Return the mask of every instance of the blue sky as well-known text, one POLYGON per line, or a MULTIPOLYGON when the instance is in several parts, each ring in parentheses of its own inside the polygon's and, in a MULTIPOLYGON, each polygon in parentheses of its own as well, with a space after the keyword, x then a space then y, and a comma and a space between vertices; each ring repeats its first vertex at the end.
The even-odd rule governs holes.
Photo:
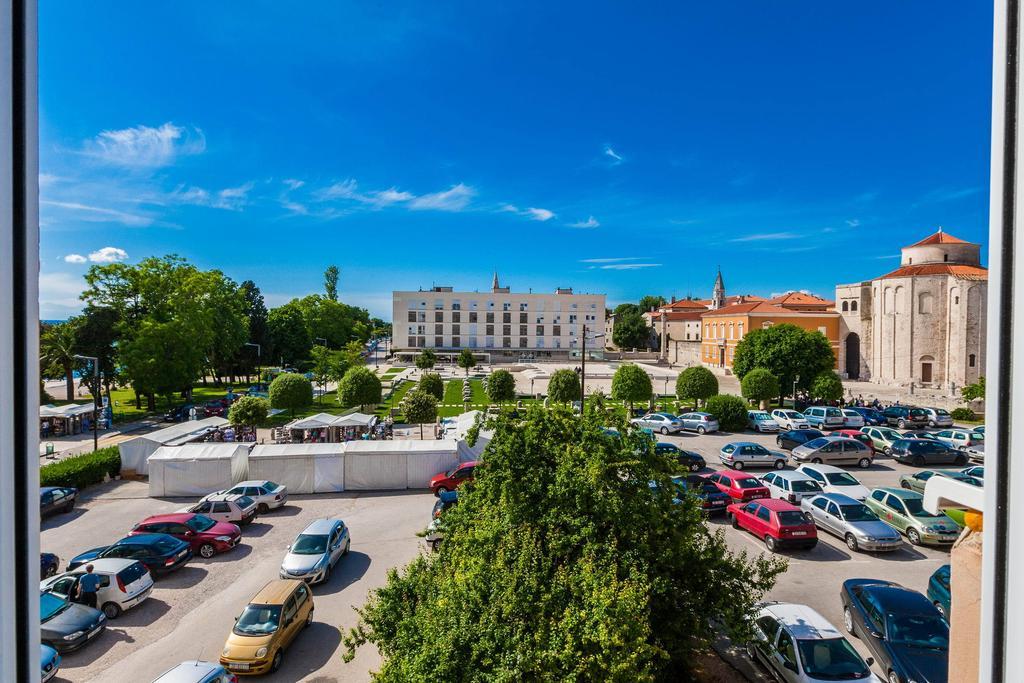
POLYGON ((76 310, 82 275, 91 263, 174 253, 260 285, 271 306, 322 288, 322 270, 333 262, 341 268, 341 297, 389 319, 391 290, 443 284, 471 290, 488 288, 494 268, 514 291, 562 286, 606 294, 612 304, 650 293, 708 295, 719 263, 729 292, 768 294, 799 288, 830 296, 835 284, 872 277, 896 267, 899 247, 941 227, 961 238, 983 242, 987 231, 992 11, 987 3, 941 2, 537 3, 64 3, 42 0, 40 15, 41 314, 56 319, 76 310))

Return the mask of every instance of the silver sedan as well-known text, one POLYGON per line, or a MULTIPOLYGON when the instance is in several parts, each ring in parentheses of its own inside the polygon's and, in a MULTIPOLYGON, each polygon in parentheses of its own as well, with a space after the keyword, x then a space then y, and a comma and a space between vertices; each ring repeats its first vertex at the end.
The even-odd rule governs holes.
POLYGON ((632 419, 631 423, 640 427, 650 429, 665 435, 681 431, 683 427, 682 423, 674 415, 667 413, 651 413, 641 417, 632 419))
POLYGON ((810 514, 816 526, 845 540, 848 547, 853 551, 862 550, 875 552, 896 550, 902 546, 902 540, 898 531, 878 518, 866 505, 843 494, 827 493, 801 500, 801 509, 810 514))

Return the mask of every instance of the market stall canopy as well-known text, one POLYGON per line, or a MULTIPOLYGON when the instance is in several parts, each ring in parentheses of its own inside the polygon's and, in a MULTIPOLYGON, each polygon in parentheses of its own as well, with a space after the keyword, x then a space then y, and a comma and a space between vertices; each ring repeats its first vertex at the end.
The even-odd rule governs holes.
POLYGON ((336 417, 330 425, 334 427, 363 427, 365 428, 372 427, 379 419, 375 416, 356 412, 336 417))
POLYGON ((314 415, 297 419, 285 425, 285 429, 292 430, 305 430, 318 429, 330 427, 337 416, 324 413, 319 413, 314 415))
POLYGON ((458 443, 453 439, 440 440, 404 440, 354 441, 346 443, 344 460, 345 484, 347 490, 369 490, 418 489, 427 488, 430 478, 437 473, 451 469, 460 463, 458 443))
POLYGON ((122 470, 132 470, 138 474, 148 474, 148 458, 159 448, 164 446, 179 445, 201 438, 218 427, 228 424, 228 420, 222 417, 209 417, 203 419, 183 422, 146 434, 141 435, 119 444, 122 470))
POLYGON ((75 404, 73 403, 60 406, 55 406, 51 404, 40 406, 40 418, 69 418, 92 413, 95 409, 93 403, 85 404, 75 404))
POLYGON ((233 485, 248 478, 248 458, 251 444, 206 442, 179 446, 164 446, 159 448, 148 457, 149 483, 149 495, 153 497, 168 497, 199 496, 229 488, 233 485))

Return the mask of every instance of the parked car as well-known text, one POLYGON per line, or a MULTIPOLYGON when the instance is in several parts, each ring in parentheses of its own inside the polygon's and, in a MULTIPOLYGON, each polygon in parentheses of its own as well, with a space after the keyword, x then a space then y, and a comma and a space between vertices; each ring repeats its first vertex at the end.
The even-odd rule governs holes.
POLYGON ((779 425, 767 411, 757 410, 749 410, 747 413, 747 422, 748 428, 758 432, 767 432, 774 433, 779 431, 779 425))
POLYGON ((226 552, 238 545, 241 539, 241 529, 235 524, 216 521, 204 515, 191 513, 172 513, 152 516, 136 524, 129 535, 166 534, 189 544, 193 552, 207 560, 217 554, 226 552))
POLYGON ((869 670, 874 659, 864 660, 838 630, 816 611, 805 605, 775 602, 761 604, 753 625, 754 641, 747 646, 748 655, 768 668, 776 679, 788 683, 815 683, 823 681, 866 681, 870 683, 880 680, 869 670))
POLYGON ((194 407, 192 404, 187 404, 175 407, 164 413, 163 420, 166 422, 181 422, 189 419, 191 411, 194 407))
POLYGON ((797 467, 797 471, 805 474, 819 483, 825 493, 833 493, 845 495, 856 500, 863 501, 871 492, 864 486, 851 474, 835 466, 824 464, 802 464, 797 467))
POLYGON ((778 424, 781 429, 790 430, 810 430, 810 425, 805 416, 801 413, 797 411, 789 409, 776 409, 771 412, 772 419, 778 424))
POLYGON ((283 579, 300 579, 314 584, 328 582, 333 568, 340 558, 349 552, 351 540, 348 529, 343 521, 338 519, 320 519, 312 522, 304 529, 288 547, 288 551, 280 567, 279 576, 283 579))
POLYGON ((887 425, 887 419, 881 411, 870 407, 860 407, 854 406, 850 408, 859 413, 864 419, 865 426, 882 426, 887 425))
POLYGON ((683 429, 696 432, 700 434, 715 432, 719 430, 719 422, 714 416, 706 412, 694 411, 677 416, 682 425, 683 429))
POLYGON ((706 467, 706 462, 702 455, 693 451, 681 449, 674 444, 662 442, 655 444, 655 453, 672 457, 679 465, 688 469, 693 472, 698 472, 706 467))
POLYGON ((928 419, 927 426, 934 428, 937 427, 953 427, 953 420, 951 415, 947 409, 932 407, 923 408, 928 419))
POLYGON ((61 662, 61 657, 53 647, 41 643, 40 648, 40 659, 41 683, 45 683, 55 677, 59 670, 61 662))
POLYGON ((842 412, 839 408, 827 406, 813 406, 804 410, 803 413, 811 428, 812 427, 823 429, 837 429, 844 427, 844 420, 842 412))
POLYGON ((826 436, 806 443, 793 449, 790 456, 796 463, 810 462, 820 464, 824 463, 833 464, 854 464, 863 469, 870 467, 873 461, 874 453, 869 447, 857 440, 842 436, 826 436))
POLYGON ((856 578, 845 581, 841 590, 845 627, 852 634, 862 639, 890 683, 945 683, 948 678, 949 627, 931 602, 924 595, 891 582, 881 580, 856 578))
POLYGON ((203 407, 203 413, 205 417, 226 417, 231 403, 225 399, 218 399, 207 402, 203 407))
POLYGON ((431 515, 432 523, 440 518, 445 511, 458 504, 458 490, 454 491, 449 491, 439 494, 438 498, 433 507, 431 515))
POLYGON ((732 501, 737 502, 770 497, 770 492, 761 480, 749 473, 739 472, 719 471, 706 476, 707 480, 716 485, 720 491, 728 496, 732 501))
POLYGON ((741 470, 747 467, 772 467, 776 469, 784 469, 787 457, 784 453, 776 451, 770 451, 759 444, 751 442, 734 442, 724 445, 720 451, 720 462, 734 469, 741 470))
POLYGON ((859 441, 868 447, 874 456, 875 451, 874 442, 869 436, 858 429, 840 429, 831 434, 835 436, 842 436, 859 441))
POLYGON ((904 437, 901 433, 889 427, 863 427, 860 431, 871 438, 876 452, 881 452, 887 455, 891 455, 891 445, 904 437))
POLYGON ((197 503, 182 509, 180 513, 192 513, 205 516, 216 521, 246 526, 253 521, 257 516, 258 507, 256 501, 245 495, 226 493, 224 494, 212 494, 197 503))
POLYGON ((900 405, 891 406, 883 410, 888 425, 894 427, 901 429, 914 428, 919 428, 927 426, 928 420, 928 415, 923 409, 915 407, 900 405))
POLYGON ((875 488, 864 502, 882 520, 904 533, 912 545, 929 545, 948 546, 956 541, 960 533, 960 527, 945 514, 928 512, 923 506, 923 496, 918 493, 898 488, 875 488))
POLYGON ((984 484, 982 481, 971 476, 955 471, 927 470, 923 470, 911 474, 909 473, 901 475, 898 482, 902 488, 918 492, 923 494, 928 480, 935 476, 940 476, 960 481, 967 484, 980 487, 984 484))
POLYGON ((809 428, 805 429, 797 429, 784 432, 775 437, 777 446, 789 450, 815 439, 824 436, 823 432, 816 429, 809 428))
POLYGON ((970 430, 962 429, 946 429, 934 433, 935 438, 957 449, 966 451, 968 447, 984 443, 984 435, 970 430))
POLYGON ((97 547, 80 554, 69 561, 66 571, 71 571, 83 565, 104 557, 136 559, 143 563, 155 577, 167 574, 176 570, 188 562, 193 557, 189 543, 165 534, 139 534, 126 537, 108 546, 97 547))
POLYGON ((893 444, 891 451, 892 457, 899 462, 919 467, 937 464, 954 464, 960 466, 965 466, 969 460, 967 454, 938 441, 923 439, 901 439, 893 444))
POLYGON ((280 668, 285 650, 293 641, 301 629, 312 623, 314 608, 312 593, 304 581, 283 580, 279 579, 266 584, 252 599, 236 620, 220 656, 219 663, 233 673, 256 674, 275 672, 280 668))
POLYGON ((229 672, 222 665, 198 660, 193 660, 180 663, 163 674, 152 683, 237 683, 237 677, 229 672))
POLYGON ((40 621, 40 639, 42 643, 63 654, 75 651, 83 647, 98 636, 106 628, 106 617, 101 611, 87 606, 71 602, 56 595, 44 592, 39 595, 40 621))
POLYGON ((799 504, 804 497, 813 496, 822 493, 822 489, 819 483, 805 474, 797 471, 780 471, 776 472, 770 472, 761 477, 762 482, 766 485, 772 498, 782 499, 794 504, 799 504))
POLYGON ((974 427, 973 427, 972 431, 983 435, 984 437, 985 431, 985 426, 983 423, 982 425, 978 425, 974 427))
POLYGON ((947 564, 938 568, 930 577, 926 594, 946 621, 948 624, 951 616, 950 608, 951 602, 951 565, 947 564))
POLYGON ((460 464, 448 471, 434 475, 429 482, 428 486, 433 494, 437 495, 443 492, 457 489, 464 482, 473 480, 475 470, 480 461, 469 461, 460 464))
POLYGON ((689 475, 673 477, 672 480, 681 493, 695 496, 700 502, 704 512, 710 514, 724 513, 731 500, 728 495, 722 492, 716 484, 699 474, 689 474, 689 475))
POLYGON ((902 433, 902 437, 906 439, 920 439, 934 441, 939 441, 934 432, 929 431, 922 429, 916 430, 906 430, 902 433))
POLYGON ((59 572, 59 559, 57 555, 50 553, 41 553, 41 565, 40 578, 47 578, 53 576, 59 572))
POLYGON ((673 415, 669 413, 649 413, 640 417, 631 419, 630 423, 639 427, 652 430, 654 432, 658 432, 664 435, 681 431, 683 427, 682 422, 673 415))
POLYGON ((257 503, 257 513, 261 515, 285 505, 288 499, 287 487, 269 480, 251 480, 241 482, 228 489, 215 492, 204 497, 202 501, 209 500, 216 496, 227 494, 248 496, 257 503))
POLYGON ((40 514, 43 517, 53 514, 70 512, 74 507, 77 497, 78 489, 70 487, 42 487, 40 490, 40 514))
POLYGON ((975 478, 984 482, 984 465, 971 465, 958 471, 961 473, 975 478))
POLYGON ((866 424, 862 415, 857 411, 850 408, 843 408, 841 410, 843 417, 843 425, 845 428, 858 429, 866 424))
POLYGON ((877 515, 863 503, 843 494, 833 493, 826 493, 820 495, 804 498, 800 503, 801 509, 810 514, 816 526, 843 539, 852 551, 863 550, 875 552, 896 550, 902 546, 902 538, 897 530, 879 519, 877 515))
POLYGON ((813 548, 817 543, 817 535, 815 527, 810 518, 797 507, 785 501, 769 498, 743 503, 736 503, 727 507, 727 513, 734 528, 746 530, 763 540, 767 549, 774 552, 778 549, 796 548, 805 549, 813 548))
MULTIPOLYGON (((122 612, 141 604, 150 595, 154 582, 148 569, 139 561, 121 558, 104 558, 93 561, 93 573, 100 578, 100 586, 97 595, 97 604, 108 619, 116 619, 122 612)), ((68 600, 73 600, 77 594, 79 580, 86 572, 84 566, 44 580, 40 582, 40 590, 68 600)))
POLYGON ((985 452, 985 446, 983 442, 969 447, 965 451, 970 461, 971 460, 977 462, 984 462, 985 452))

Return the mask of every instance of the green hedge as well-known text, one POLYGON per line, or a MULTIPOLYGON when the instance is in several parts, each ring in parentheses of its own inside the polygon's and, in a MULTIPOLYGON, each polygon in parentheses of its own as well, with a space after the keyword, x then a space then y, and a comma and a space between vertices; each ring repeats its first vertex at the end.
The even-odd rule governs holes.
POLYGON ((720 429, 731 432, 737 432, 745 430, 747 426, 747 403, 742 397, 726 394, 720 394, 707 399, 704 410, 715 416, 719 423, 720 429))
POLYGON ((40 486, 66 486, 80 489, 103 481, 106 475, 113 477, 120 473, 121 461, 118 446, 113 446, 45 465, 40 468, 40 486))
POLYGON ((958 407, 951 411, 951 416, 954 420, 961 421, 975 421, 977 418, 976 414, 970 409, 965 407, 958 407))

